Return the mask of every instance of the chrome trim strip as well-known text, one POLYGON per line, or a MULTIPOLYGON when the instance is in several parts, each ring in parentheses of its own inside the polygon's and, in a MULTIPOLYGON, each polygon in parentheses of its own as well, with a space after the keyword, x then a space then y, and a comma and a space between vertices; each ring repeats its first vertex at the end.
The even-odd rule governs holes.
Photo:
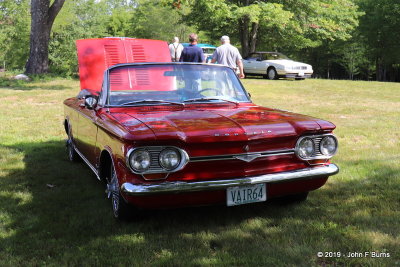
POLYGON ((206 156, 192 157, 190 158, 190 162, 215 161, 218 160, 237 160, 237 157, 246 156, 257 155, 261 155, 257 158, 264 157, 277 156, 294 154, 295 153, 294 149, 287 149, 285 150, 268 151, 258 152, 254 152, 238 154, 214 155, 216 156, 206 156))
POLYGON ((73 147, 74 149, 83 160, 90 168, 94 173, 95 174, 97 179, 100 180, 101 180, 97 170, 87 159, 75 146, 74 144, 73 147))
POLYGON ((141 196, 165 193, 180 193, 198 191, 202 191, 221 190, 230 187, 251 185, 261 183, 276 183, 294 180, 321 178, 336 174, 339 172, 338 166, 334 164, 328 164, 330 165, 320 167, 306 168, 299 170, 275 173, 249 177, 243 177, 235 179, 223 180, 217 180, 193 182, 184 182, 180 181, 176 182, 166 182, 154 184, 140 184, 136 185, 131 183, 124 183, 121 187, 121 191, 126 194, 132 196, 141 196))

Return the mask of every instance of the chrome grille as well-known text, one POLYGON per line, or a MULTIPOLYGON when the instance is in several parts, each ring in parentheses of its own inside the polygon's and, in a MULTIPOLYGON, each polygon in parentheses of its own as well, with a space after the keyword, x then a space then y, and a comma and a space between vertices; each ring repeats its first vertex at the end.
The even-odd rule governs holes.
POLYGON ((275 156, 280 156, 294 154, 294 150, 292 149, 285 149, 283 150, 266 151, 258 152, 254 152, 238 154, 217 155, 209 156, 204 156, 192 157, 190 158, 190 162, 213 161, 222 160, 237 160, 244 156, 250 156, 254 155, 258 156, 256 158, 275 156))
POLYGON ((151 158, 151 163, 149 169, 149 171, 154 172, 162 172, 163 170, 159 163, 159 155, 160 153, 163 149, 163 147, 149 147, 147 149, 150 154, 151 158))
POLYGON ((320 150, 320 143, 323 137, 322 135, 321 137, 317 137, 313 139, 314 143, 314 152, 312 156, 314 157, 317 156, 323 156, 323 155, 320 150))
POLYGON ((294 66, 293 69, 296 70, 307 70, 307 66, 294 66))

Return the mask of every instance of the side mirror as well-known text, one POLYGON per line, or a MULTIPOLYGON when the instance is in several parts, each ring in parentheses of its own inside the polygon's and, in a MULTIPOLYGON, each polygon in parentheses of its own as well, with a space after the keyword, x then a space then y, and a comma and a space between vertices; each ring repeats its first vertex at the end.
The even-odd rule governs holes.
POLYGON ((92 96, 89 96, 85 98, 85 106, 86 108, 91 110, 95 108, 97 104, 97 100, 96 98, 92 96))
POLYGON ((249 98, 251 99, 251 95, 248 91, 247 93, 249 98))

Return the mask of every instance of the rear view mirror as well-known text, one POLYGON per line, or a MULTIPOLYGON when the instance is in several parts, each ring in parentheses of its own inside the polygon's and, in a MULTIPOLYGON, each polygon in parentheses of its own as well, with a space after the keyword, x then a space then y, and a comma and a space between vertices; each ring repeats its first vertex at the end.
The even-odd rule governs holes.
POLYGON ((164 74, 164 76, 175 77, 183 77, 183 75, 182 71, 165 71, 164 74))
POLYGON ((92 96, 89 96, 85 98, 85 106, 86 108, 91 110, 95 108, 97 104, 97 100, 96 98, 92 96))

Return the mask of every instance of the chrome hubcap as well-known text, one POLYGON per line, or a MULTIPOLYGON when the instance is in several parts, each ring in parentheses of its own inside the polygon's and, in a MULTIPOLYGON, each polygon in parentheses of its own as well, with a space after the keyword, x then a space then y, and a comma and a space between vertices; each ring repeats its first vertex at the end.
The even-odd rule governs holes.
POLYGON ((107 198, 109 198, 114 195, 119 195, 119 188, 118 179, 117 179, 115 174, 113 174, 113 178, 112 176, 111 181, 108 182, 106 188, 107 198))
POLYGON ((117 177, 115 172, 113 168, 112 173, 112 175, 111 180, 107 182, 106 190, 107 198, 111 198, 112 206, 115 218, 116 217, 118 217, 119 203, 119 185, 117 177))
POLYGON ((71 161, 73 159, 73 155, 74 149, 72 144, 72 140, 70 139, 68 139, 67 144, 68 156, 71 161))
POLYGON ((268 75, 270 79, 274 79, 275 77, 275 71, 272 69, 270 69, 268 73, 268 75))

